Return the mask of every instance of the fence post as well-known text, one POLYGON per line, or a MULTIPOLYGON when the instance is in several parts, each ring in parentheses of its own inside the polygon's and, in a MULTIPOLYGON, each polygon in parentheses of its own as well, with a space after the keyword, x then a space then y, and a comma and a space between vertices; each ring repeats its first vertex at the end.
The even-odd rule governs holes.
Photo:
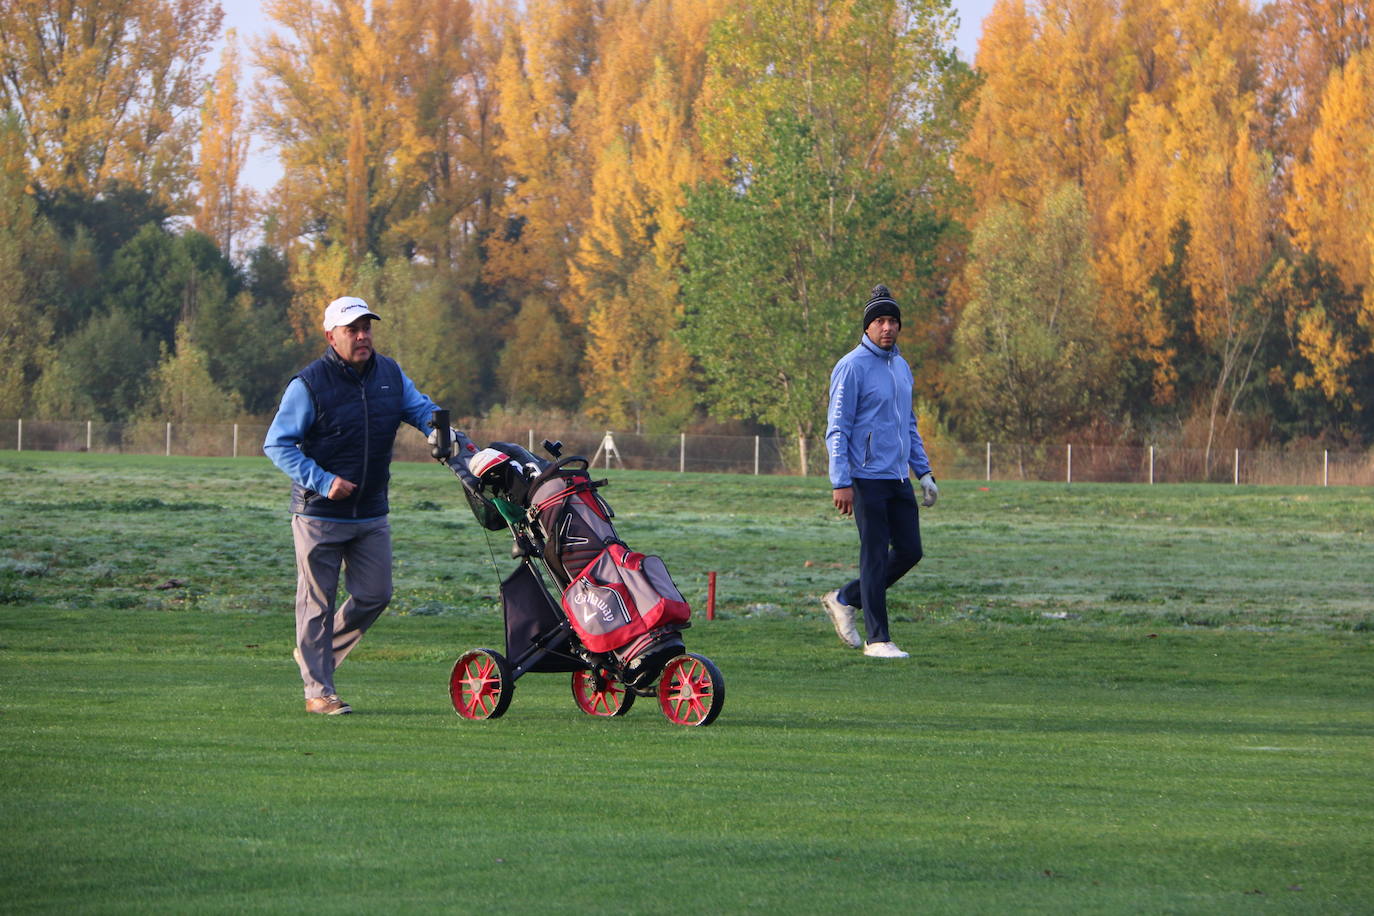
POLYGON ((23 440, 23 423, 22 418, 17 420, 17 438, 16 451, 22 451, 23 445, 22 438, 23 440))
POLYGON ((1155 448, 1152 444, 1149 448, 1149 471, 1148 484, 1153 485, 1155 481, 1155 448))
POLYGON ((760 437, 756 434, 754 437, 754 473, 756 477, 760 474, 760 437))
POLYGON ((1239 485, 1239 455, 1240 451, 1237 447, 1234 452, 1233 467, 1233 481, 1234 485, 1239 485))
POLYGON ((991 466, 991 445, 989 440, 985 447, 985 481, 990 482, 991 478, 990 474, 991 466))
POLYGON ((1323 487, 1328 486, 1329 476, 1329 450, 1324 449, 1323 454, 1323 487))
POLYGON ((171 428, 172 426, 171 422, 167 422, 165 432, 165 456, 170 458, 171 450, 171 428))
POLYGON ((679 473, 685 473, 685 447, 686 435, 683 431, 680 435, 680 448, 679 473))
POLYGON ((1066 445, 1066 483, 1072 483, 1072 443, 1066 445))
POLYGON ((232 456, 233 458, 237 458, 238 454, 238 446, 239 424, 234 422, 233 427, 233 433, 232 456))
POLYGON ((534 436, 533 429, 529 428, 527 431, 527 439, 528 443, 527 448, 532 454, 534 451, 534 436))
POLYGON ((86 451, 89 453, 92 449, 92 421, 88 420, 86 423, 86 451))

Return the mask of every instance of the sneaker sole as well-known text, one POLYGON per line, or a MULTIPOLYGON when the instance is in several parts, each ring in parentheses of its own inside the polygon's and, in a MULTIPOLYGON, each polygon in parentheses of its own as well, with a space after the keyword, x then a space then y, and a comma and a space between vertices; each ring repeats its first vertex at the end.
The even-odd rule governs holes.
POLYGON ((843 644, 851 648, 861 648, 863 643, 852 620, 847 620, 848 614, 843 608, 833 608, 830 602, 823 597, 822 601, 823 607, 830 619, 837 635, 843 644), (845 634, 846 626, 854 628, 854 637, 850 637, 845 634))

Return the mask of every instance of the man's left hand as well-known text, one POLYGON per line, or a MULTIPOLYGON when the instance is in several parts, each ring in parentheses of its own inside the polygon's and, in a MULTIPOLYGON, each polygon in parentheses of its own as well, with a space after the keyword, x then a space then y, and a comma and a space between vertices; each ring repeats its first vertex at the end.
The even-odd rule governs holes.
POLYGON ((922 505, 927 508, 932 507, 936 502, 939 492, 932 473, 928 472, 922 476, 918 480, 923 493, 923 498, 922 505))

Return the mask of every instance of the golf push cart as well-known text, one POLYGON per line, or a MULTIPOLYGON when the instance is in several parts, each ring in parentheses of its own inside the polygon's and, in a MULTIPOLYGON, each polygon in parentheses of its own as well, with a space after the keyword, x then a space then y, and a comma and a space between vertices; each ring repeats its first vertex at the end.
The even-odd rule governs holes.
POLYGON ((582 712, 595 716, 623 716, 638 697, 656 697, 661 712, 672 723, 691 726, 707 726, 717 718, 725 701, 724 677, 708 657, 686 652, 681 632, 689 626, 690 610, 659 557, 630 551, 612 526, 613 511, 597 491, 607 482, 591 480, 587 458, 562 455, 562 443, 543 441, 548 461, 513 443, 495 442, 480 450, 463 436, 451 443, 448 411, 435 411, 433 457, 453 471, 478 522, 489 531, 509 530, 516 567, 500 585, 506 636, 506 654, 482 647, 462 653, 450 673, 450 694, 457 714, 469 719, 495 719, 507 711, 518 679, 529 672, 570 673, 573 699, 582 712))

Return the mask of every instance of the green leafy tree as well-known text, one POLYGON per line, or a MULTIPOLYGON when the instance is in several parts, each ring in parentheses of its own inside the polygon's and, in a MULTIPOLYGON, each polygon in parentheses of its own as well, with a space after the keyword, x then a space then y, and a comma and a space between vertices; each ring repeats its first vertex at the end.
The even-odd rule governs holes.
POLYGON ((121 309, 113 309, 93 316, 75 332, 61 339, 52 362, 44 370, 36 385, 35 400, 38 411, 47 418, 116 421, 128 419, 142 400, 149 374, 157 365, 160 356, 159 341, 141 329, 137 321, 121 309))
POLYGON ((375 302, 384 319, 373 327, 380 351, 397 360, 419 389, 457 416, 471 413, 471 407, 478 398, 479 354, 484 338, 474 332, 480 321, 461 289, 452 289, 453 275, 398 258, 388 259, 379 272, 375 302))
POLYGON ((120 309, 137 323, 139 329, 161 342, 169 343, 174 339, 176 324, 184 318, 193 319, 199 311, 220 309, 236 290, 238 282, 232 265, 206 235, 192 231, 177 235, 151 224, 146 226, 114 255, 106 285, 106 300, 112 308, 120 309))
POLYGON ((229 421, 241 416, 243 409, 237 394, 220 387, 211 376, 206 352, 194 342, 188 325, 183 323, 177 327, 174 347, 162 346, 160 362, 150 377, 146 395, 134 415, 138 420, 170 422, 174 424, 188 424, 229 421))
POLYGON ((51 356, 53 325, 45 304, 60 292, 61 248, 55 233, 38 211, 37 205, 25 189, 26 173, 20 130, 12 117, 0 125, 0 343, 4 346, 5 358, 0 367, 0 410, 23 417, 31 406, 33 386, 51 356))
POLYGON ((1034 222, 1027 220, 1018 206, 1007 204, 992 208, 974 232, 969 268, 971 297, 956 333, 956 382, 954 391, 970 431, 988 437, 1010 437, 1018 444, 1040 442, 1086 421, 1108 387, 1108 353, 1094 309, 1099 293, 1093 274, 1086 205, 1078 187, 1066 183, 1046 198, 1034 222))
MULTIPOLYGON (((779 116, 767 131, 772 144, 764 165, 735 175, 733 182, 701 184, 689 195, 684 287, 684 342, 702 370, 707 400, 716 416, 753 420, 775 427, 798 440, 801 468, 807 467, 806 442, 821 436, 829 374, 834 360, 858 341, 860 306, 873 282, 901 275, 925 273, 942 225, 909 195, 901 195, 886 176, 861 173, 845 178, 822 168, 814 154, 812 130, 798 119, 779 116)), ((920 303, 910 302, 908 326, 919 321, 920 303)))

